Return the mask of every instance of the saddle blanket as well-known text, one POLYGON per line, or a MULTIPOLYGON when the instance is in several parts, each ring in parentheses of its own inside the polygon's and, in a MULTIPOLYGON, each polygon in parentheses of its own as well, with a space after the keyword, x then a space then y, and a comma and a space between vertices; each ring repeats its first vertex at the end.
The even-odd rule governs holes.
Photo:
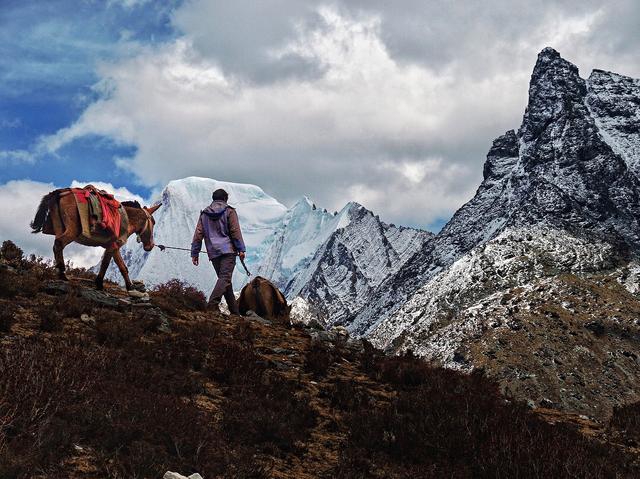
POLYGON ((92 185, 88 185, 83 188, 72 188, 72 192, 77 204, 82 226, 82 234, 85 238, 96 241, 114 241, 113 247, 119 247, 127 241, 128 219, 125 208, 110 194, 96 188, 92 185))

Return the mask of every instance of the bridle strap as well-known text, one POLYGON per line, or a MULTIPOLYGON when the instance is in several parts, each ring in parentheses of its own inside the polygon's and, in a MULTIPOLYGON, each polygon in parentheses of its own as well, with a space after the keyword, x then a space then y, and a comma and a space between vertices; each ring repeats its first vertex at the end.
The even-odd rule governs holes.
POLYGON ((150 228, 150 224, 152 223, 152 218, 150 214, 147 210, 147 209, 143 207, 143 211, 144 211, 147 218, 144 225, 143 229, 139 232, 137 234, 137 241, 141 243, 141 236, 146 230, 150 228))

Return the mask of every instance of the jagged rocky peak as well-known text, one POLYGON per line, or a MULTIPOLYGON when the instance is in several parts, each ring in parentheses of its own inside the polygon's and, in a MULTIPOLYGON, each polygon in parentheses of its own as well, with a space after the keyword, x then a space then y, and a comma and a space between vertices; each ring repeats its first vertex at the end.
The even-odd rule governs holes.
POLYGON ((395 310, 425 283, 477 246, 486 243, 508 228, 524 228, 543 225, 562 231, 582 231, 628 249, 640 251, 640 183, 633 169, 639 160, 640 142, 638 138, 640 93, 637 80, 603 72, 595 72, 588 82, 580 77, 577 67, 563 58, 553 48, 546 48, 539 54, 530 82, 528 103, 520 128, 516 131, 510 130, 493 142, 484 166, 484 179, 473 198, 458 210, 440 233, 372 294, 373 300, 365 306, 355 319, 352 327, 354 331, 364 332, 370 327, 393 316, 395 310))
POLYGON ((510 173, 517 162, 519 155, 519 146, 518 139, 514 130, 509 130, 503 135, 495 139, 487 156, 483 171, 483 177, 485 182, 490 182, 501 179, 506 175, 510 173))
POLYGON ((622 158, 608 140, 609 136, 600 129, 587 104, 588 83, 579 76, 577 67, 565 60, 554 49, 546 48, 540 54, 531 78, 529 103, 518 133, 520 143, 520 171, 514 171, 511 183, 517 201, 510 222, 516 224, 536 224, 542 222, 566 228, 590 228, 620 236, 629 244, 640 246, 634 227, 629 228, 629 222, 635 223, 640 206, 638 182, 622 158))
POLYGON ((549 122, 563 114, 568 104, 581 102, 586 93, 586 82, 581 78, 577 67, 561 57, 557 51, 548 47, 540 52, 531 77, 529 92, 529 100, 522 125, 518 134, 525 141, 529 141, 538 137, 545 129, 549 122))
MULTIPOLYGON (((257 274, 270 278, 290 297, 295 297, 303 290, 313 297, 341 293, 337 291, 345 273, 355 276, 360 267, 357 263, 362 258, 376 254, 385 259, 390 255, 397 255, 396 249, 404 253, 406 249, 416 248, 423 243, 419 240, 412 242, 413 230, 393 227, 384 223, 373 213, 356 202, 349 202, 338 212, 332 213, 318 206, 307 197, 302 197, 284 216, 261 260, 257 274), (358 250, 351 252, 351 243, 358 243, 358 250), (335 272, 326 265, 341 265, 335 272), (319 274, 323 279, 317 280, 319 274)), ((414 230, 419 239, 431 234, 414 230)), ((350 286, 345 286, 345 291, 350 294, 350 286)))

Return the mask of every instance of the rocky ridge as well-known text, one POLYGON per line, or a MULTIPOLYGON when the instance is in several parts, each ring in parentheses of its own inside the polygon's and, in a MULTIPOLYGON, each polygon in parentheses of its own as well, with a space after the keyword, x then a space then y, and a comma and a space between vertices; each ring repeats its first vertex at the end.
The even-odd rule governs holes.
POLYGON ((640 91, 638 81, 608 72, 594 71, 586 82, 578 74, 578 69, 549 47, 541 52, 531 79, 529 103, 520 130, 508 132, 494 141, 484 167, 484 179, 473 199, 462 208, 424 250, 416 254, 395 277, 384 283, 379 301, 369 305, 349 328, 368 337, 377 346, 396 352, 409 350, 447 367, 469 371, 479 368, 498 380, 506 392, 516 390, 534 406, 573 411, 602 420, 616 408, 640 398, 638 329, 638 241, 639 186, 637 174, 640 91))

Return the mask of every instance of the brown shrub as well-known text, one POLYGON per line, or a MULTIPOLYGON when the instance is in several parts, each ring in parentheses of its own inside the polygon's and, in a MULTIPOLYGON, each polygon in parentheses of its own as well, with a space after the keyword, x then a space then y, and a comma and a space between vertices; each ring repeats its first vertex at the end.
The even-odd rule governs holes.
MULTIPOLYGON (((84 412, 85 432, 99 448, 99 454, 108 477, 159 477, 169 469, 185 470, 195 468, 201 471, 219 468, 214 465, 223 461, 217 455, 217 431, 209 425, 211 420, 192 403, 181 400, 169 390, 164 393, 145 389, 136 384, 118 380, 103 382, 92 398, 93 408, 84 412)), ((132 369, 131 362, 126 368, 132 369)), ((139 369, 135 362, 133 368, 139 369)))
POLYGON ((636 402, 625 406, 614 408, 614 410, 609 424, 610 428, 621 431, 632 443, 636 445, 640 444, 640 402, 636 402))
POLYGON ((239 318, 235 322, 233 327, 232 334, 233 339, 240 341, 249 343, 253 343, 255 335, 253 330, 250 325, 248 321, 243 318, 239 318))
POLYGON ((11 331, 11 328, 15 320, 16 306, 10 305, 0 305, 0 333, 7 333, 11 331))
POLYGON ((173 279, 165 283, 159 285, 152 289, 150 293, 154 303, 166 311, 174 315, 178 314, 182 310, 205 310, 207 305, 207 301, 203 292, 192 286, 178 279, 173 279))
POLYGON ((372 462, 385 464, 393 471, 404 470, 404 474, 415 477, 609 477, 625 471, 625 457, 611 449, 599 444, 591 443, 574 431, 559 425, 551 426, 534 416, 523 405, 507 403, 499 394, 497 386, 478 374, 468 376, 441 369, 431 369, 422 383, 416 386, 413 374, 409 376, 411 388, 400 391, 390 404, 380 404, 376 407, 356 408, 349 416, 347 423, 350 434, 340 465, 334 473, 339 477, 355 477, 349 469, 358 457, 370 457, 372 462))
POLYGON ((230 462, 240 461, 244 465, 241 470, 258 470, 250 456, 245 457, 235 450, 229 451, 219 440, 218 422, 212 413, 201 410, 193 401, 184 399, 180 395, 189 396, 203 392, 187 382, 185 371, 163 367, 149 360, 154 358, 141 348, 141 343, 125 343, 126 349, 120 350, 81 346, 64 341, 48 344, 21 341, 0 352, 0 477, 29 477, 35 469, 48 477, 69 477, 57 468, 74 453, 73 443, 91 448, 100 477, 159 477, 168 469, 203 473, 209 476, 220 476, 229 468, 230 462))
POLYGON ((99 344, 111 347, 122 347, 130 343, 136 342, 144 333, 146 323, 143 321, 136 321, 127 315, 113 310, 103 309, 96 312, 96 323, 95 328, 96 336, 96 340, 99 344))
POLYGON ((265 366, 256 354, 252 346, 247 343, 242 343, 222 338, 213 342, 212 348, 206 357, 206 361, 203 368, 203 373, 215 380, 224 384, 250 385, 254 385, 258 383, 265 366))
POLYGON ((28 473, 38 469, 46 471, 55 463, 68 454, 73 440, 68 424, 61 413, 68 405, 84 401, 88 390, 95 384, 95 370, 85 369, 83 365, 102 364, 100 352, 84 351, 76 345, 66 342, 49 343, 20 340, 0 349, 0 478, 9 473, 24 477, 28 473))
POLYGON ((9 240, 4 240, 0 248, 0 258, 5 260, 9 262, 20 262, 23 258, 23 253, 22 249, 9 240))
POLYGON ((17 294, 24 297, 31 298, 37 294, 40 290, 41 286, 41 281, 37 276, 33 275, 28 272, 24 272, 16 279, 18 280, 17 289, 17 294))
POLYGON ((19 291, 18 280, 18 276, 16 273, 10 272, 0 267, 0 297, 8 298, 12 298, 16 296, 19 291))
POLYGON ((360 409, 365 410, 371 407, 375 407, 373 398, 367 392, 364 388, 352 380, 339 379, 330 387, 328 395, 332 407, 347 411, 355 411, 360 409))
POLYGON ((308 431, 316 424, 316 413, 308 404, 308 398, 297 394, 298 385, 274 375, 267 385, 257 384, 251 388, 242 388, 235 390, 225 403, 223 409, 222 429, 228 442, 253 445, 261 452, 277 456, 297 450, 308 438, 308 431))
POLYGON ((39 323, 39 327, 40 331, 52 333, 53 332, 60 332, 63 328, 63 317, 58 311, 51 309, 45 307, 40 309, 38 313, 40 319, 39 323))
POLYGON ((11 272, 0 268, 0 297, 12 298, 16 296, 20 296, 30 298, 37 294, 40 289, 41 281, 36 277, 24 271, 18 272, 11 272))
POLYGON ((419 386, 429 379, 433 373, 433 368, 428 365, 424 360, 414 357, 410 352, 406 356, 380 357, 375 364, 375 371, 373 374, 376 379, 390 383, 397 387, 406 388, 419 386))
POLYGON ((328 346, 318 341, 314 341, 311 346, 305 357, 305 361, 304 365, 305 371, 313 374, 317 378, 325 376, 330 368, 336 360, 335 356, 328 346))
POLYGON ((207 363, 208 352, 215 350, 215 342, 220 333, 219 327, 213 323, 196 321, 185 324, 175 324, 175 334, 162 336, 156 339, 156 344, 152 347, 144 347, 144 352, 150 360, 156 362, 164 367, 188 369, 201 372, 207 363))
POLYGON ((50 262, 41 257, 31 254, 27 260, 22 261, 21 268, 31 276, 40 281, 55 279, 57 274, 56 270, 50 262))
POLYGON ((73 317, 78 318, 84 313, 91 313, 92 309, 92 303, 86 299, 81 297, 77 288, 71 288, 68 293, 57 298, 55 305, 57 311, 64 317, 73 317))

